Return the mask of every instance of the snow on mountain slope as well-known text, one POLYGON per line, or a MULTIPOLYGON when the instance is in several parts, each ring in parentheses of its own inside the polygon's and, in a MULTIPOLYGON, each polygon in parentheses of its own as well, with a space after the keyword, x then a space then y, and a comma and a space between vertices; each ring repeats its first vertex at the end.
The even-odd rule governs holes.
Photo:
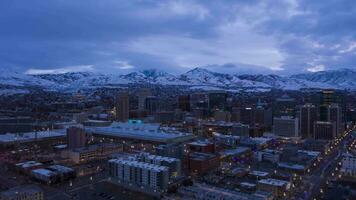
POLYGON ((54 87, 53 82, 47 80, 22 73, 8 69, 4 69, 0 70, 0 85, 20 86, 21 87, 33 86, 50 87, 54 87))
POLYGON ((293 75, 292 78, 294 78, 315 82, 323 83, 331 85, 336 86, 341 89, 356 89, 356 70, 348 69, 339 69, 341 70, 320 71, 320 72, 301 74, 293 75))
POLYGON ((148 84, 186 86, 190 88, 219 88, 229 90, 235 90, 244 89, 244 91, 251 90, 256 91, 273 89, 298 90, 304 88, 332 88, 341 89, 346 88, 356 90, 356 72, 353 70, 347 70, 347 69, 306 74, 300 74, 289 77, 284 77, 276 75, 242 75, 226 74, 214 72, 201 68, 196 68, 180 75, 175 75, 157 70, 146 70, 138 72, 134 72, 124 75, 106 74, 102 74, 90 72, 78 72, 59 74, 28 75, 17 72, 5 70, 1 71, 0 78, 0 85, 15 86, 25 90, 28 86, 32 87, 34 86, 43 88, 47 90, 64 91, 74 91, 80 89, 87 89, 101 87, 117 87, 129 84, 148 84))
POLYGON ((239 78, 244 80, 248 80, 256 82, 261 82, 266 84, 273 88, 276 88, 288 90, 298 90, 304 88, 328 88, 333 87, 327 84, 317 82, 313 82, 301 79, 291 78, 287 77, 283 77, 276 75, 240 75, 239 78))
POLYGON ((180 79, 187 82, 191 84, 200 85, 198 84, 205 85, 212 85, 226 87, 270 87, 270 86, 263 83, 250 81, 251 80, 243 80, 239 79, 236 75, 232 75, 213 72, 205 69, 200 68, 196 68, 194 69, 189 71, 181 75, 180 74, 180 79))

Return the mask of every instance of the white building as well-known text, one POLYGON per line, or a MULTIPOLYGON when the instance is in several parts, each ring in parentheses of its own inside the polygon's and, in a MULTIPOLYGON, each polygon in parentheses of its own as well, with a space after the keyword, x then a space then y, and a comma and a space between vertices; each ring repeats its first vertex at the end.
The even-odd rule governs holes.
POLYGON ((299 119, 288 116, 283 116, 279 118, 275 117, 273 120, 273 131, 275 135, 286 137, 298 137, 299 135, 299 119))
POLYGON ((347 153, 343 155, 341 171, 343 174, 343 175, 347 176, 356 177, 356 156, 352 154, 348 153, 347 153))
POLYGON ((119 183, 132 186, 144 188, 153 190, 155 192, 162 192, 167 190, 168 184, 169 175, 169 171, 168 167, 164 166, 160 166, 153 164, 141 162, 135 160, 123 159, 113 159, 109 161, 109 173, 112 178, 116 178, 119 183))
POLYGON ((170 177, 176 177, 180 175, 181 173, 181 162, 179 159, 168 157, 166 157, 154 155, 147 153, 142 153, 137 156, 138 160, 138 161, 152 164, 161 166, 165 166, 169 168, 169 171, 170 177))

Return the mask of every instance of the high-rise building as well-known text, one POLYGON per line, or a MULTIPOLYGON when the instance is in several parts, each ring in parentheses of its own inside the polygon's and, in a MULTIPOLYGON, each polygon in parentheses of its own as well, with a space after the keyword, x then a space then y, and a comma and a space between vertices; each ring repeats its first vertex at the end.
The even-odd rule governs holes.
POLYGON ((311 138, 313 137, 314 129, 314 122, 317 121, 317 107, 311 104, 306 104, 302 106, 301 105, 299 113, 300 125, 300 133, 302 138, 311 138))
POLYGON ((231 134, 235 136, 239 136, 248 137, 249 135, 249 125, 241 124, 242 123, 237 123, 233 125, 232 128, 231 134))
POLYGON ((147 97, 152 96, 152 91, 148 88, 144 88, 140 90, 139 90, 137 94, 138 98, 138 109, 140 110, 144 110, 145 108, 145 101, 147 97))
POLYGON ((337 104, 333 104, 335 103, 331 104, 327 107, 327 120, 335 123, 337 135, 341 134, 343 132, 344 128, 342 120, 342 111, 341 107, 337 104))
POLYGON ((148 96, 150 97, 146 97, 145 102, 145 109, 148 113, 149 114, 151 115, 156 113, 156 112, 160 110, 159 107, 160 106, 159 103, 159 99, 157 97, 153 96, 148 96))
POLYGON ((130 184, 134 186, 140 187, 144 187, 151 190, 158 192, 162 192, 167 190, 169 177, 169 171, 168 167, 142 162, 134 160, 126 159, 113 159, 109 161, 109 175, 114 178, 119 180, 115 182, 119 182, 123 184, 130 184))
POLYGON ((193 109, 208 109, 208 100, 209 102, 208 95, 205 93, 194 93, 190 95, 190 108, 193 109))
POLYGON ((214 112, 214 120, 217 121, 221 121, 230 122, 231 118, 231 113, 227 111, 224 111, 218 110, 214 112))
POLYGON ((212 91, 208 93, 209 105, 209 109, 212 110, 224 110, 226 105, 227 95, 228 94, 224 91, 212 91))
POLYGON ((84 128, 80 126, 74 126, 67 128, 67 145, 69 149, 72 149, 84 147, 86 144, 86 136, 84 128))
POLYGON ((129 96, 127 92, 121 92, 123 93, 119 93, 116 100, 116 117, 117 121, 126 122, 128 121, 129 117, 129 96))
POLYGON ((318 121, 314 122, 314 139, 321 140, 331 140, 335 138, 336 136, 336 127, 335 122, 323 121, 318 121))
POLYGON ((179 109, 181 109, 183 111, 188 111, 189 113, 190 109, 190 95, 180 95, 178 98, 178 103, 179 109))
POLYGON ((280 117, 275 117, 273 121, 273 132, 275 135, 287 137, 298 137, 299 135, 299 120, 298 118, 294 118, 290 116, 284 116, 280 117))
POLYGON ((336 103, 335 91, 331 89, 326 89, 321 92, 320 101, 320 120, 323 121, 328 121, 328 108, 332 103, 336 103))
POLYGON ((295 99, 290 97, 286 94, 285 94, 280 97, 276 99, 273 103, 273 116, 277 117, 284 116, 295 116, 295 111, 296 103, 297 103, 295 99))

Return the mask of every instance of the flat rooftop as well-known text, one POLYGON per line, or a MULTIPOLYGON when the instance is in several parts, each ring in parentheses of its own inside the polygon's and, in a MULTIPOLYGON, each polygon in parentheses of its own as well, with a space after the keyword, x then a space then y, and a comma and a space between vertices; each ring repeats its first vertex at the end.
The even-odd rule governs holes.
POLYGON ((11 143, 18 142, 22 143, 35 141, 36 140, 41 140, 58 137, 66 137, 66 130, 64 129, 57 129, 59 130, 43 131, 34 132, 20 133, 8 133, 1 135, 0 136, 0 143, 11 143))
POLYGON ((147 169, 158 172, 167 171, 168 171, 168 167, 164 166, 161 166, 153 164, 142 162, 140 162, 135 160, 123 159, 112 159, 108 162, 115 163, 130 166, 139 168, 143 169, 147 169))
POLYGON ((229 156, 239 155, 247 152, 251 149, 247 147, 239 147, 232 149, 228 149, 221 152, 219 154, 224 157, 229 156))
POLYGON ((35 185, 21 185, 23 186, 19 186, 12 188, 9 189, 9 190, 1 192, 0 195, 0 199, 4 198, 5 199, 12 199, 16 196, 18 196, 22 194, 23 193, 27 193, 34 194, 39 192, 43 192, 43 190, 39 187, 35 185))
POLYGON ((280 187, 284 186, 288 186, 289 182, 282 180, 269 178, 267 179, 263 179, 259 181, 258 182, 258 183, 263 184, 271 185, 280 187))
POLYGON ((111 126, 105 127, 86 127, 85 130, 86 132, 98 135, 113 137, 131 139, 141 140, 146 141, 163 143, 176 142, 181 142, 188 141, 194 138, 193 134, 180 132, 173 129, 167 130, 168 129, 161 130, 159 124, 138 124, 122 123, 114 122, 111 126))

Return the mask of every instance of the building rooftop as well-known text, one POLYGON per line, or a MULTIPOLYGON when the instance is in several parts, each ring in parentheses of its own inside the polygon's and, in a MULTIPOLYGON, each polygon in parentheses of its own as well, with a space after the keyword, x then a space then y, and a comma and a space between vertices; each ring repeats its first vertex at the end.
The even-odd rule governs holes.
POLYGON ((304 165, 289 163, 281 162, 283 163, 279 162, 281 163, 278 163, 278 167, 283 168, 297 170, 305 170, 305 166, 304 165))
POLYGON ((265 177, 269 175, 269 173, 268 172, 258 171, 252 171, 248 174, 251 175, 261 177, 265 177))
POLYGON ((147 158, 153 160, 163 161, 170 162, 175 162, 179 160, 179 159, 174 158, 170 157, 165 157, 157 155, 147 154, 149 153, 144 153, 140 155, 143 155, 147 158))
POLYGON ((0 195, 0 199, 15 199, 15 197, 24 193, 31 194, 37 193, 39 192, 43 192, 43 190, 39 187, 35 185, 21 185, 23 186, 19 186, 12 188, 9 189, 9 190, 1 192, 0 195))
POLYGON ((219 199, 229 199, 250 200, 260 200, 265 199, 260 196, 256 196, 253 194, 244 193, 223 188, 216 187, 209 185, 196 183, 192 186, 186 187, 182 187, 180 190, 182 194, 193 193, 195 194, 195 197, 202 197, 203 195, 212 194, 216 194, 214 196, 215 198, 217 194, 219 199))
POLYGON ((190 154, 190 159, 197 160, 206 160, 211 159, 217 157, 213 154, 203 153, 199 152, 195 152, 190 154))
POLYGON ((136 124, 124 123, 114 122, 111 126, 105 127, 86 127, 85 131, 93 134, 109 136, 122 138, 133 139, 148 141, 168 143, 171 142, 178 142, 187 141, 194 138, 193 134, 188 133, 184 133, 177 131, 173 129, 167 130, 161 130, 159 124, 136 124))
POLYGON ((139 168, 152 170, 157 172, 168 171, 168 167, 164 166, 161 166, 148 163, 136 161, 137 160, 120 159, 112 159, 108 162, 114 163, 126 165, 135 167, 139 168))
POLYGON ((56 173, 50 170, 42 168, 38 169, 32 170, 32 173, 35 174, 39 174, 43 176, 49 177, 51 176, 55 176, 56 174, 56 173))
POLYGON ((259 181, 258 182, 258 183, 263 184, 271 185, 280 187, 284 186, 288 186, 289 184, 289 182, 282 180, 269 178, 267 179, 263 179, 259 181))
POLYGON ((238 147, 233 149, 228 149, 221 152, 219 154, 224 157, 228 156, 232 156, 242 154, 247 152, 251 149, 247 147, 238 147))
POLYGON ((26 161, 28 162, 17 163, 16 166, 18 167, 25 168, 23 169, 28 168, 44 165, 42 163, 34 161, 26 161))
POLYGON ((16 134, 14 133, 8 133, 1 135, 0 136, 0 143, 10 143, 19 142, 21 143, 35 141, 36 139, 38 140, 42 140, 48 138, 60 137, 64 137, 66 136, 66 132, 65 129, 58 129, 60 130, 44 131, 33 132, 21 133, 16 134))
POLYGON ((49 166, 48 169, 62 173, 65 173, 71 172, 75 171, 71 168, 65 166, 59 165, 51 165, 53 166, 49 166))

